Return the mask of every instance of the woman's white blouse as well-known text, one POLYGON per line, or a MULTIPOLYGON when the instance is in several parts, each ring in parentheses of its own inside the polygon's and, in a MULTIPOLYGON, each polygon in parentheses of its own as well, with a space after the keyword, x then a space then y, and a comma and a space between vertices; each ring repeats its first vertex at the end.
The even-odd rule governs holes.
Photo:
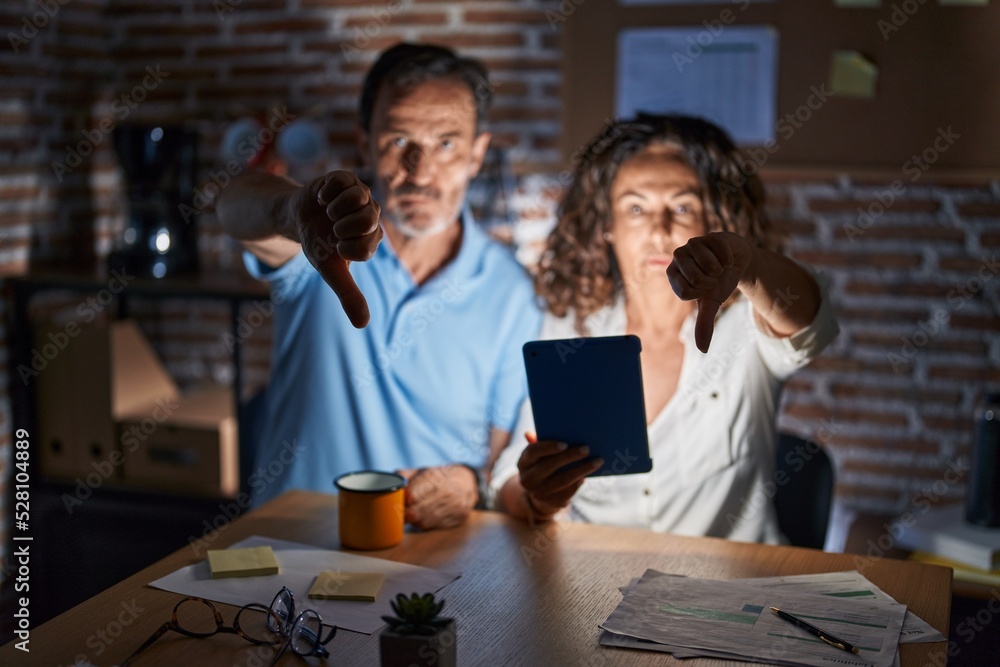
MULTIPOLYGON (((773 507, 776 434, 775 420, 783 381, 818 355, 839 331, 824 282, 821 278, 821 306, 812 324, 789 337, 776 338, 758 329, 750 302, 742 298, 719 314, 708 354, 701 354, 694 342, 694 313, 684 322, 679 335, 685 350, 677 391, 647 428, 653 469, 648 473, 588 478, 559 518, 690 535, 720 537, 743 541, 778 543, 782 541, 773 507)), ((526 444, 523 433, 534 429, 529 401, 525 401, 510 445, 502 453, 494 467, 491 483, 492 498, 517 470, 517 461, 526 444)), ((613 306, 592 315, 587 321, 591 336, 625 335, 626 323, 623 299, 613 306)), ((577 338, 571 313, 562 318, 546 315, 540 337, 544 339, 577 338)))

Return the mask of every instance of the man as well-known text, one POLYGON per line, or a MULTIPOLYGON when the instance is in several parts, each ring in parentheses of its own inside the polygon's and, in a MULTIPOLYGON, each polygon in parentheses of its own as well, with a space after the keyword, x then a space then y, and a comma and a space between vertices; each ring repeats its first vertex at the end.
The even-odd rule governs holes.
POLYGON ((216 208, 225 230, 245 244, 249 271, 273 284, 275 295, 275 339, 265 421, 254 467, 281 471, 254 492, 255 504, 295 487, 332 492, 334 476, 358 469, 398 470, 408 478, 406 520, 423 529, 461 524, 474 507, 485 502, 484 474, 507 441, 525 390, 519 347, 538 332, 540 317, 526 274, 507 250, 489 240, 464 207, 466 188, 482 164, 491 136, 482 129, 491 94, 483 65, 438 46, 401 44, 384 51, 366 77, 361 98, 358 148, 373 176, 372 192, 352 173, 334 171, 303 186, 269 174, 247 174, 226 188, 216 208))

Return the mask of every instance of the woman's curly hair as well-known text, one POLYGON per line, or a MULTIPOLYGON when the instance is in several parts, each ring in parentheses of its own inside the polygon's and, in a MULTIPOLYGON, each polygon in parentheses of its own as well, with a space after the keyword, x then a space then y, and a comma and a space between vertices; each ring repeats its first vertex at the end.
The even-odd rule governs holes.
POLYGON ((624 289, 611 244, 604 238, 612 223, 611 187, 622 164, 652 144, 676 146, 679 158, 695 172, 701 185, 706 228, 709 232, 730 231, 752 239, 761 247, 780 252, 783 243, 771 226, 764 210, 764 188, 754 169, 743 168, 738 150, 727 134, 719 127, 703 119, 677 115, 639 114, 635 119, 612 121, 574 159, 573 179, 558 208, 558 221, 546 244, 535 277, 536 292, 555 316, 562 317, 572 310, 575 314, 575 327, 582 334, 586 334, 584 322, 589 315, 613 303, 624 289))

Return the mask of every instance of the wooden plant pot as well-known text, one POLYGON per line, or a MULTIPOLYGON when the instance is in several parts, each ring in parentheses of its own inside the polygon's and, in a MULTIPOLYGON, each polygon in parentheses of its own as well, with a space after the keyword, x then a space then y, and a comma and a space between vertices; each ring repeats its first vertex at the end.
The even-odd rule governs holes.
POLYGON ((380 635, 381 667, 456 667, 456 627, 454 619, 449 619, 448 624, 441 628, 437 634, 431 636, 411 635, 402 635, 394 632, 387 628, 380 635))

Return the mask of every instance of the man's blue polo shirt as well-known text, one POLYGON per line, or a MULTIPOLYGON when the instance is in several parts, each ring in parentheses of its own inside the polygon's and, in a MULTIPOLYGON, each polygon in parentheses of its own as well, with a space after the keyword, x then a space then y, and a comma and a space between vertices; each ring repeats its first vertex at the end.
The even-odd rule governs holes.
POLYGON ((248 483, 256 505, 293 488, 334 492, 333 479, 343 473, 362 469, 391 470, 459 462, 481 467, 486 460, 490 427, 511 431, 527 389, 520 346, 538 335, 541 317, 528 276, 509 251, 493 241, 464 212, 462 244, 453 261, 418 287, 385 238, 370 261, 351 263, 350 270, 369 305, 372 320, 360 331, 351 325, 335 294, 301 253, 277 270, 271 270, 247 252, 245 259, 250 274, 270 282, 275 306, 272 364, 262 431, 252 435, 257 451, 248 483))

